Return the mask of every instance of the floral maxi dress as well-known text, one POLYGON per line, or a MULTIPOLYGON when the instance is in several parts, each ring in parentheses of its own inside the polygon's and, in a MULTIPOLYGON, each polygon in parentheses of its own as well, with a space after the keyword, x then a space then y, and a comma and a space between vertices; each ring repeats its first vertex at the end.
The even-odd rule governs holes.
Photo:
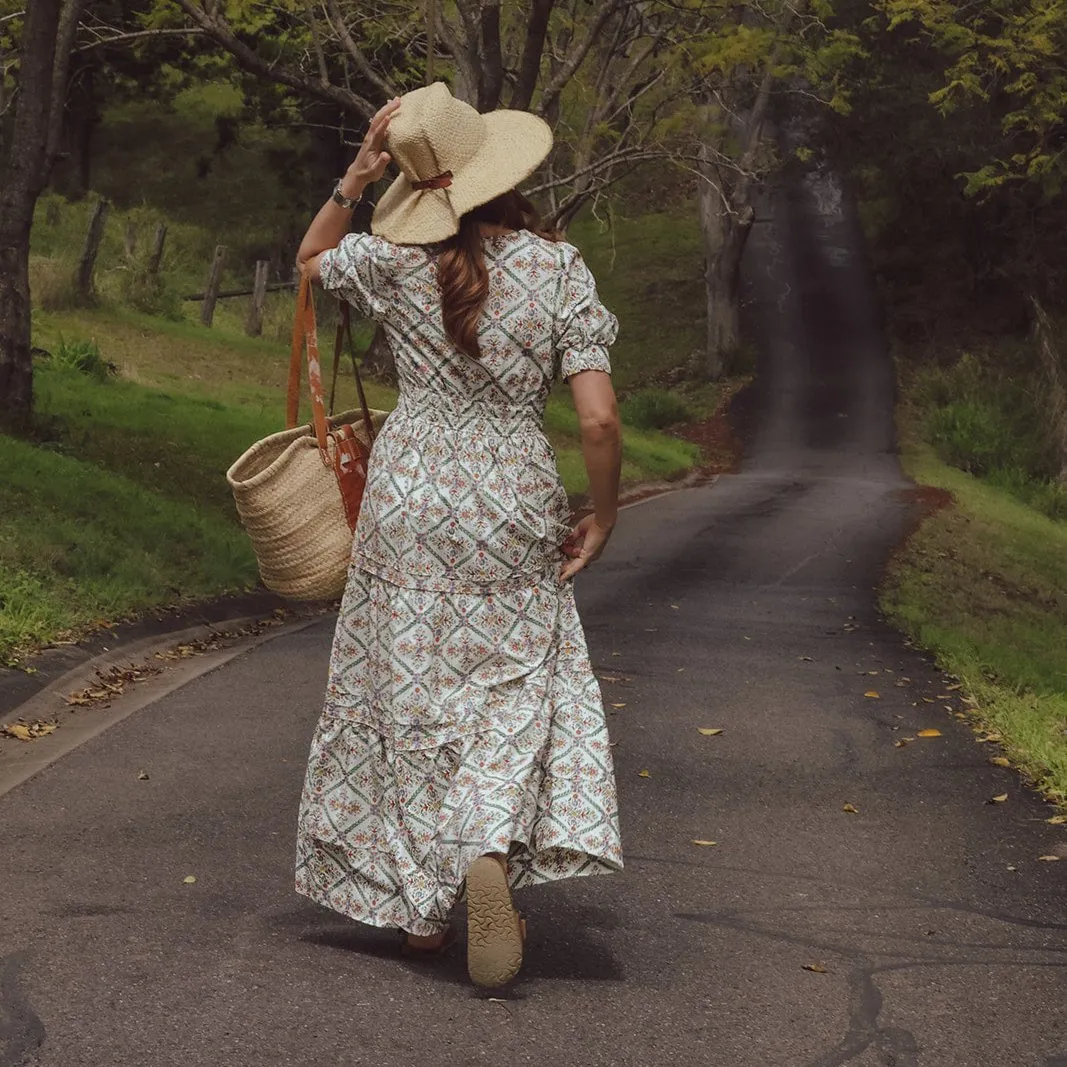
POLYGON ((296 886, 299 893, 363 923, 433 935, 447 923, 471 862, 487 852, 508 853, 512 887, 622 869, 615 785, 600 689, 593 675, 571 585, 557 581, 570 510, 542 424, 552 381, 588 369, 610 371, 607 350, 618 329, 577 249, 520 231, 484 240, 490 291, 479 329, 480 360, 457 351, 444 332, 434 250, 353 234, 321 257, 322 284, 383 326, 397 364, 401 397, 375 443, 346 586, 334 638, 324 710, 314 734, 299 815, 296 886))

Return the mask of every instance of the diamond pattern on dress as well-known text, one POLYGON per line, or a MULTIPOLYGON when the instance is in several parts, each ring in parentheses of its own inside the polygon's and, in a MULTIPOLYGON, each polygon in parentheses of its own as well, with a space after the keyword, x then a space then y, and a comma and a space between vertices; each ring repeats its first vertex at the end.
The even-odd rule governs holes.
POLYGON ((352 235, 321 259, 322 282, 383 323, 397 361, 402 397, 374 446, 346 591, 335 632, 325 706, 312 742, 299 819, 296 889, 320 903, 366 923, 432 934, 447 921, 471 861, 488 852, 508 852, 514 886, 622 869, 614 777, 601 696, 590 666, 572 589, 556 580, 570 511, 541 422, 553 378, 587 369, 609 370, 606 353, 617 329, 576 249, 521 233, 486 242, 491 289, 479 335, 484 358, 477 362, 456 351, 443 332, 433 250, 395 246, 367 235, 352 235))

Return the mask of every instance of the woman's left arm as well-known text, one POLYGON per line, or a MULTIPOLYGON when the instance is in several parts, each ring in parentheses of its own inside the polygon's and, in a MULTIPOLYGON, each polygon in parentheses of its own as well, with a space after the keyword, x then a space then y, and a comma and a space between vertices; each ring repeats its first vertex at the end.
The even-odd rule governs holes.
MULTIPOLYGON (((383 176, 392 157, 384 149, 390 120, 400 106, 400 98, 394 98, 376 113, 370 124, 367 134, 356 157, 339 184, 342 197, 358 201, 365 189, 383 176)), ((353 208, 344 208, 331 198, 320 210, 309 227, 301 243, 297 256, 297 267, 315 282, 319 282, 319 257, 324 251, 335 248, 348 231, 353 208)))

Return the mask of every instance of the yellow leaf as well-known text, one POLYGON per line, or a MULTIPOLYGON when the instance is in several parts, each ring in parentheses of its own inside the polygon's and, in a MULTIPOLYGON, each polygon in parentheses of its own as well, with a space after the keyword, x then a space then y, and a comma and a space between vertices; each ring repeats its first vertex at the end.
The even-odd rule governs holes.
POLYGON ((819 974, 826 974, 831 973, 823 965, 816 963, 802 965, 803 969, 807 971, 819 974))
POLYGON ((1003 803, 1007 801, 1010 794, 1006 793, 993 796, 989 802, 994 804, 999 803, 1003 803))
POLYGON ((843 812, 851 814, 860 814, 859 810, 855 806, 850 803, 846 803, 842 808, 843 812))
POLYGON ((724 732, 722 728, 698 728, 699 733, 704 736, 718 736, 724 732))
POLYGON ((1058 815, 1046 820, 1048 824, 1055 825, 1067 825, 1067 815, 1058 815))
POLYGON ((1057 862, 1062 858, 1057 855, 1044 855, 1039 857, 1039 861, 1046 862, 1057 862))
POLYGON ((1002 739, 1002 734, 995 732, 989 732, 983 736, 976 738, 977 743, 999 743, 1002 739))
POLYGON ((646 778, 650 778, 651 776, 650 772, 646 769, 639 771, 639 777, 646 778))
POLYGON ((880 699, 880 695, 877 691, 871 690, 864 694, 866 698, 876 699, 880 699))
POLYGON ((1011 763, 1008 758, 1001 756, 997 756, 990 758, 988 762, 992 765, 1005 768, 1011 768, 1011 763))
POLYGON ((624 708, 626 705, 625 701, 622 703, 611 703, 611 707, 618 709, 624 708))
POLYGON ((918 732, 918 736, 922 738, 933 738, 942 736, 941 731, 934 729, 923 729, 918 732))
POLYGON ((33 736, 27 726, 18 723, 5 726, 3 732, 16 739, 27 742, 32 740, 33 736))
POLYGON ((183 879, 183 883, 188 885, 195 884, 197 880, 196 876, 192 875, 188 875, 183 879))
POLYGON ((694 839, 691 843, 697 846, 709 847, 713 847, 717 845, 717 842, 708 840, 702 840, 694 839))

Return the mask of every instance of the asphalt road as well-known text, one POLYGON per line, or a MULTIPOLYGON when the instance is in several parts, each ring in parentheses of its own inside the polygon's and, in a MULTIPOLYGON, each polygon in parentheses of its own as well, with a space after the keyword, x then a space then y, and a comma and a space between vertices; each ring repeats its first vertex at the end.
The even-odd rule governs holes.
POLYGON ((386 1067, 505 1064, 769 1067, 1053 1067, 1067 1065, 1065 864, 1037 862, 1063 840, 1048 814, 947 709, 960 706, 948 682, 877 618, 872 591, 887 555, 909 521, 904 482, 892 451, 891 374, 852 224, 828 182, 791 187, 755 234, 749 271, 753 318, 763 334, 761 384, 744 411, 752 436, 743 470, 712 487, 664 497, 627 511, 609 555, 580 585, 580 599, 614 732, 628 867, 623 875, 545 886, 522 896, 532 929, 523 981, 503 1000, 484 1000, 467 986, 461 952, 433 967, 399 960, 391 935, 356 927, 291 893, 294 821, 307 745, 321 700, 331 630, 329 620, 257 649, 136 713, 0 799, 0 1067, 380 1065, 386 1067), (943 735, 894 746, 926 727, 943 735))

